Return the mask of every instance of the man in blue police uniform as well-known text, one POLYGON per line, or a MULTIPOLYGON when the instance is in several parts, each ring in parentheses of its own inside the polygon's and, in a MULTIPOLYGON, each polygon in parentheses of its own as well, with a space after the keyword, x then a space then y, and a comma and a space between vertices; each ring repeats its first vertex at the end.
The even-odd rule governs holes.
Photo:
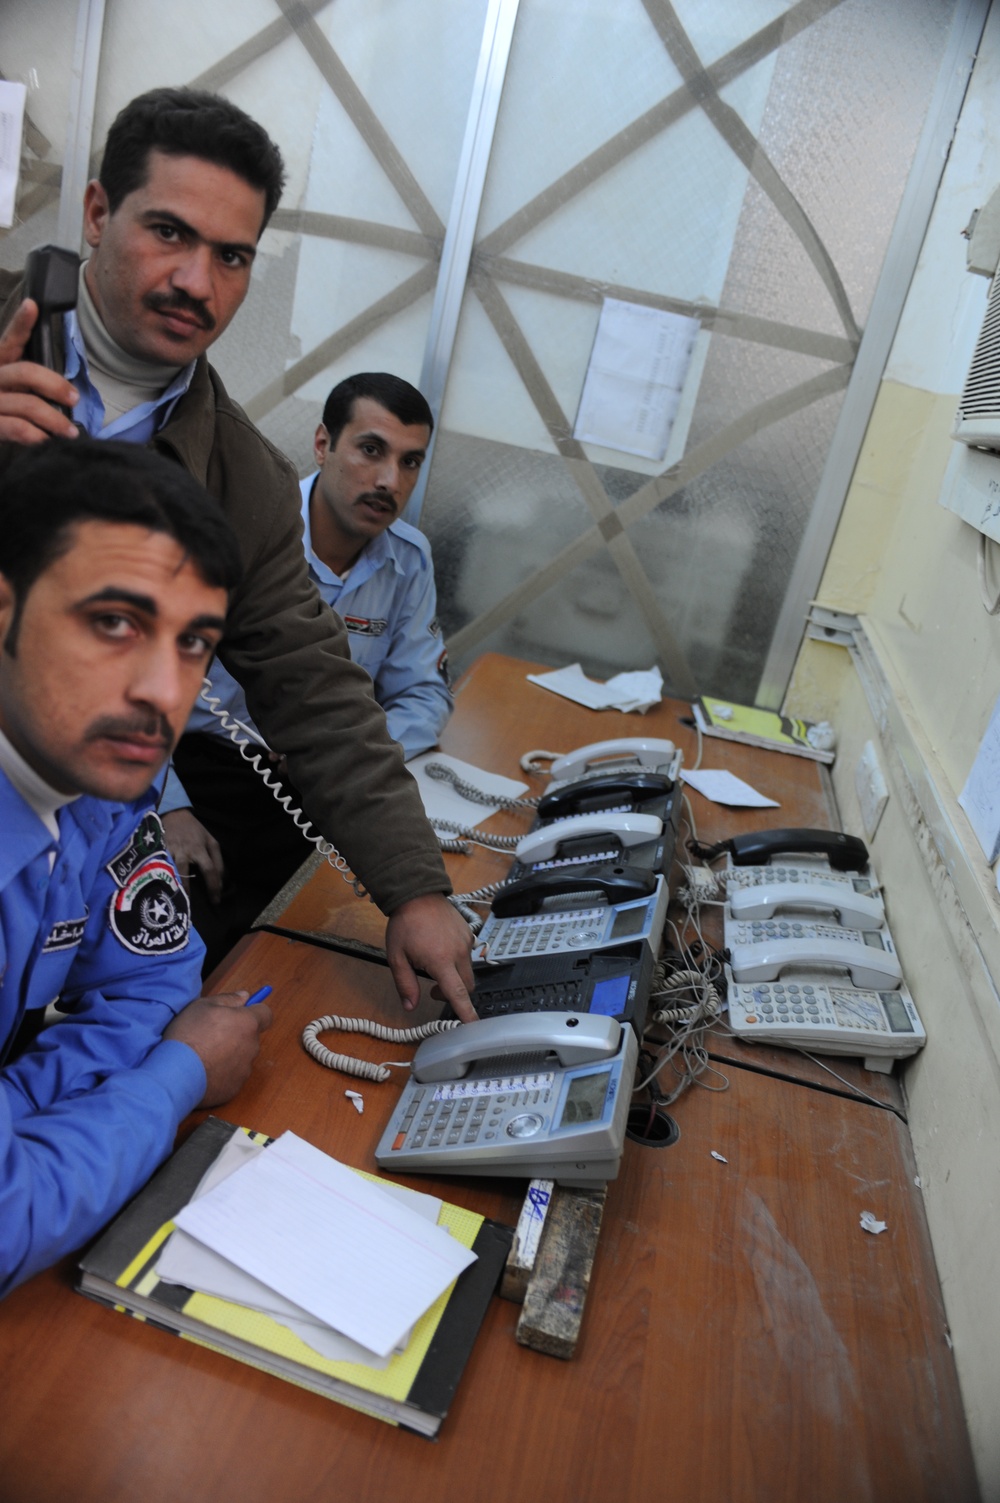
MULTIPOLYGON (((446 654, 436 616, 436 596, 430 548, 423 534, 399 519, 417 481, 433 429, 433 417, 424 396, 408 382, 388 373, 362 373, 340 382, 329 394, 313 444, 319 471, 300 482, 305 553, 311 575, 325 601, 337 611, 347 626, 352 658, 372 676, 376 698, 386 712, 389 733, 401 746, 407 760, 435 745, 453 707, 447 676, 446 654)), ((208 968, 219 959, 305 858, 307 851, 299 834, 234 745, 217 717, 199 701, 177 751, 160 807, 171 850, 183 874, 198 873, 191 892, 195 923, 209 947, 208 968)), ((220 665, 212 671, 213 697, 234 723, 255 730, 239 685, 220 665)))
POLYGON ((169 856, 149 788, 179 734, 222 633, 230 594, 241 576, 237 545, 217 506, 182 468, 135 446, 59 439, 23 454, 4 477, 0 567, 0 960, 0 1294, 91 1237, 143 1183, 171 1149, 179 1122, 194 1108, 227 1101, 246 1080, 270 1014, 262 1004, 246 1010, 246 992, 199 999, 202 944, 191 932, 187 900, 169 856), (40 1028, 49 1009, 59 1021, 40 1028))

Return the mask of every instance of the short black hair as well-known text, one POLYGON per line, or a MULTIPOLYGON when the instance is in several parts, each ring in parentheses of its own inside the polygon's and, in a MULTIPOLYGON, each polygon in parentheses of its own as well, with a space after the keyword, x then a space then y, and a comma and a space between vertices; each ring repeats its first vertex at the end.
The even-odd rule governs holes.
POLYGON ((432 434, 434 427, 434 419, 428 403, 420 391, 408 382, 392 374, 382 372, 372 373, 357 373, 343 380, 331 390, 324 406, 322 422, 328 433, 331 447, 335 447, 343 429, 351 420, 354 403, 358 398, 370 398, 385 408, 403 425, 426 425, 432 434))
POLYGON ((4 473, 0 485, 0 569, 16 595, 16 607, 6 646, 13 652, 23 603, 34 582, 72 546, 72 526, 91 520, 138 525, 174 538, 208 585, 232 592, 242 580, 242 568, 237 540, 217 501, 178 463, 134 444, 79 437, 75 439, 54 439, 21 450, 4 473))
POLYGON ((262 232, 279 202, 285 179, 284 163, 279 148, 250 116, 224 97, 207 91, 162 87, 140 95, 124 107, 115 118, 108 133, 98 177, 108 199, 110 211, 115 212, 124 198, 147 182, 149 152, 155 149, 168 155, 197 157, 229 169, 266 196, 262 232))

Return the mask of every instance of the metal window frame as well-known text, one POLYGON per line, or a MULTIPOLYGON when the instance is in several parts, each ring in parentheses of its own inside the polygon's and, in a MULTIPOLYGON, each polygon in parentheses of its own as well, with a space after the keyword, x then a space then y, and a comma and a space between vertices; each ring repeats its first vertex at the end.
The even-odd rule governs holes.
POLYGON ((90 174, 95 106, 105 19, 105 0, 79 0, 72 68, 72 77, 57 226, 57 242, 70 249, 81 248, 83 229, 83 196, 90 174))
MULTIPOLYGON (((520 0, 489 0, 444 242, 419 383, 439 425, 467 279, 520 0)), ((433 453, 433 436, 418 483, 404 514, 408 522, 419 525, 433 453)))

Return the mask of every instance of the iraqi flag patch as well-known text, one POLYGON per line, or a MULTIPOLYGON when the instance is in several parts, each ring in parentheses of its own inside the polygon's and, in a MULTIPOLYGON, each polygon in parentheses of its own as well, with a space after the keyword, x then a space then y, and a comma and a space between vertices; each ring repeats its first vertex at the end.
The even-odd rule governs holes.
POLYGON ((190 928, 190 909, 187 897, 169 860, 163 856, 154 856, 133 869, 119 890, 113 895, 109 908, 110 927, 124 947, 135 954, 159 956, 177 952, 187 946, 190 928))

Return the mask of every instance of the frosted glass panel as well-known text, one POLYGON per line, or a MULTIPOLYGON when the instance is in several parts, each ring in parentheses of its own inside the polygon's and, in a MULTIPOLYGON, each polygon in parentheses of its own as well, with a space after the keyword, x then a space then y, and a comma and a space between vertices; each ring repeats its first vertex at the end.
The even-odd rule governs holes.
MULTIPOLYGON (((363 369, 388 369, 415 382, 420 376, 434 289, 486 15, 487 0, 434 0, 426 6, 382 0, 305 0, 301 5, 267 0, 171 0, 167 25, 161 0, 107 0, 94 131, 95 159, 114 115, 131 98, 150 87, 188 85, 222 92, 260 121, 282 149, 289 175, 282 203, 261 242, 248 301, 211 354, 231 393, 304 473, 312 467, 312 438, 328 390, 341 377, 363 369)), ((46 162, 54 163, 54 184, 41 204, 28 176, 22 186, 24 224, 0 241, 0 265, 19 267, 28 248, 54 236, 61 160, 65 141, 77 0, 7 0, 0 8, 0 73, 18 77, 34 65, 39 84, 28 109, 54 124, 46 162)))
POLYGON ((442 613, 457 667, 491 646, 557 665, 577 658, 595 675, 659 662, 672 687, 753 699, 819 481, 948 36, 953 0, 916 0, 893 6, 855 0, 810 6, 695 0, 522 0, 422 520, 439 562, 442 613), (671 445, 663 465, 572 440, 573 424, 605 295, 695 316, 702 326, 671 445))

